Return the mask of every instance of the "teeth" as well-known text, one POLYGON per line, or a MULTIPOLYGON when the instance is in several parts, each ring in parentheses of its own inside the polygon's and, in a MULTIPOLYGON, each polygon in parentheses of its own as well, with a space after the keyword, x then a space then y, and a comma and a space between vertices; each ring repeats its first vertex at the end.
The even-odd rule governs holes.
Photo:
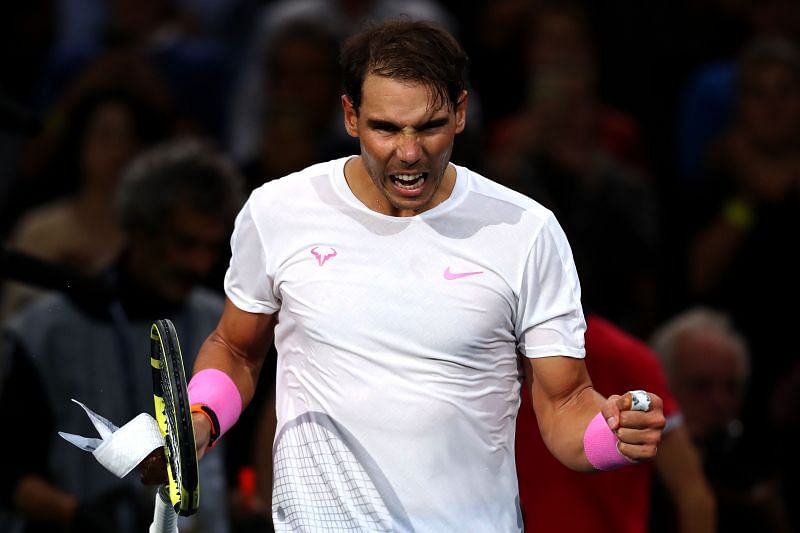
POLYGON ((417 174, 396 174, 391 176, 400 181, 406 182, 408 183, 413 182, 419 179, 424 174, 419 173, 417 174))
POLYGON ((395 185, 400 188, 410 190, 415 190, 422 187, 425 182, 425 178, 421 178, 415 181, 406 182, 401 180, 395 181, 395 185))

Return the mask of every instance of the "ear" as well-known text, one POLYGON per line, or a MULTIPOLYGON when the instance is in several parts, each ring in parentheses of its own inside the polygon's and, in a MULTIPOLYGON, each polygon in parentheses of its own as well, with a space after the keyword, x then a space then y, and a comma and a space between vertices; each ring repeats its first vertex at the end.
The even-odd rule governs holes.
POLYGON ((358 113, 352 101, 347 94, 341 96, 341 101, 343 110, 344 124, 346 132, 353 137, 358 137, 358 113))
POLYGON ((468 97, 468 92, 464 89, 458 99, 455 106, 455 131, 457 134, 462 132, 465 128, 468 97))

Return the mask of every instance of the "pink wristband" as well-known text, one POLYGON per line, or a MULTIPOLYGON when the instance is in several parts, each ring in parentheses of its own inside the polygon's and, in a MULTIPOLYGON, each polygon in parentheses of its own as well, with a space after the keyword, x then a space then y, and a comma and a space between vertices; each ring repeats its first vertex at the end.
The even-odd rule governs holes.
POLYGON ((237 422, 242 410, 242 400, 238 389, 232 379, 225 373, 219 370, 210 368, 201 370, 192 377, 188 385, 189 404, 203 404, 212 410, 217 417, 220 427, 220 437, 237 422))
POLYGON ((631 462, 621 454, 617 447, 618 440, 615 434, 612 432, 602 414, 598 413, 590 422, 587 427, 584 434, 584 451, 587 458, 591 465, 595 468, 602 471, 612 470, 624 466, 631 464, 631 462))

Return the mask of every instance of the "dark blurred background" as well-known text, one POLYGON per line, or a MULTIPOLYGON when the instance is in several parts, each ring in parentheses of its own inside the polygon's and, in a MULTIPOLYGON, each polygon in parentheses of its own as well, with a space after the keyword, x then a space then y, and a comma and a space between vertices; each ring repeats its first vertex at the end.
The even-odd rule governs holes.
MULTIPOLYGON (((667 320, 688 307, 705 304, 726 314, 747 342, 752 365, 745 381, 729 392, 742 403, 730 417, 738 429, 728 436, 760 469, 729 484, 748 485, 752 480, 776 482, 778 497, 791 502, 797 492, 786 479, 797 473, 798 385, 799 351, 794 337, 800 281, 796 249, 800 207, 800 2, 789 0, 562 1, 526 0, 458 1, 319 0, 32 0, 4 3, 0 11, 0 240, 5 250, 23 253, 90 277, 105 271, 126 245, 111 209, 115 186, 125 165, 148 148, 179 137, 197 137, 227 155, 246 180, 246 191, 311 164, 358 151, 341 126, 336 44, 365 21, 404 14, 439 21, 458 37, 470 56, 470 105, 467 130, 457 139, 453 160, 533 197, 557 213, 574 248, 587 306, 645 342, 667 320)), ((246 413, 247 422, 230 440, 229 480, 232 488, 251 494, 249 450, 257 407, 246 413)), ((19 282, 5 258, 0 320, 8 319, 37 297, 43 288, 19 282)), ((224 253, 203 285, 219 294, 227 258, 224 253)), ((795 509, 788 520, 798 527, 795 509)))

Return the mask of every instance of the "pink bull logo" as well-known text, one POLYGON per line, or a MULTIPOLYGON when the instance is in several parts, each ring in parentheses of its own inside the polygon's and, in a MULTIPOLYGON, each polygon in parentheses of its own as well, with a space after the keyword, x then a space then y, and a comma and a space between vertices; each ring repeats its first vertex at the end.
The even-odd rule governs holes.
POLYGON ((315 256, 320 267, 324 265, 326 261, 336 256, 337 254, 336 250, 331 247, 318 247, 318 246, 311 249, 311 254, 315 256))

